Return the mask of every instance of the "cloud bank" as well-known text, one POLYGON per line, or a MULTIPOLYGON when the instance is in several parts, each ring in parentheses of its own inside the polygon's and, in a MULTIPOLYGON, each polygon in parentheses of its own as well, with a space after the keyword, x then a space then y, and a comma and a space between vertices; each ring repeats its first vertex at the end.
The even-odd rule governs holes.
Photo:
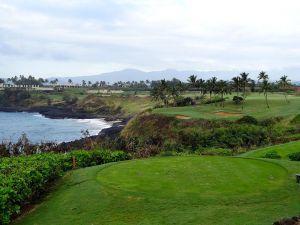
POLYGON ((291 68, 300 68, 300 2, 296 0, 279 1, 275 0, 209 0, 107 0, 103 1, 91 0, 1 0, 0 5, 0 72, 5 76, 21 74, 34 74, 44 76, 54 75, 59 76, 94 74, 127 68, 135 68, 149 71, 170 68, 181 70, 269 70, 291 68))

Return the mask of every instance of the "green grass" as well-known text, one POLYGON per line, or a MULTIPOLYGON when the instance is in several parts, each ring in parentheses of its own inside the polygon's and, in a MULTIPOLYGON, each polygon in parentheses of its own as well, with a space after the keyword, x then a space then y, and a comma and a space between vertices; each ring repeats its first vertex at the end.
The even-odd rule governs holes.
POLYGON ((285 161, 266 161, 254 159, 250 159, 223 157, 206 157, 189 156, 185 157, 175 157, 153 158, 142 160, 137 160, 82 169, 70 172, 61 180, 55 191, 46 198, 44 202, 28 215, 15 223, 19 225, 49 225, 58 224, 62 225, 91 224, 96 225, 101 224, 110 225, 141 224, 139 225, 154 224, 160 225, 169 224, 190 224, 205 225, 209 224, 252 225, 268 225, 281 217, 297 215, 300 210, 300 202, 299 187, 294 180, 294 173, 300 170, 300 163, 285 161))
POLYGON ((300 141, 295 141, 289 143, 277 145, 259 149, 245 153, 241 156, 247 157, 258 158, 263 158, 266 154, 267 153, 274 151, 276 151, 281 157, 281 159, 288 159, 288 155, 295 152, 300 152, 300 141))
POLYGON ((144 97, 139 96, 127 95, 110 95, 112 96, 102 97, 101 98, 106 104, 115 107, 121 106, 123 112, 127 115, 132 115, 141 112, 154 106, 155 102, 151 101, 151 98, 147 96, 142 96, 144 97))
POLYGON ((232 100, 232 96, 229 96, 225 103, 225 107, 223 108, 218 104, 204 104, 195 106, 179 107, 159 108, 154 110, 154 112, 159 113, 166 115, 172 116, 181 115, 188 116, 194 118, 216 119, 220 119, 224 118, 229 119, 235 119, 239 118, 244 115, 250 115, 259 118, 265 118, 277 116, 290 117, 294 116, 300 112, 300 96, 288 96, 290 103, 286 103, 282 94, 275 93, 269 95, 269 102, 270 108, 268 109, 265 104, 264 95, 256 93, 252 93, 247 97, 245 105, 243 110, 241 105, 235 105, 232 100), (227 116, 217 115, 213 113, 219 111, 234 113, 240 113, 242 116, 227 116))

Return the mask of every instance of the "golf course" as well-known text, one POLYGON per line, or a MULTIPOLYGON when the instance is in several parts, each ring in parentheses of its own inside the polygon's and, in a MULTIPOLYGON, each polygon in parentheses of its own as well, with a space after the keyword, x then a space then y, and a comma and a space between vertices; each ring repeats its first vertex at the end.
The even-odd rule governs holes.
MULTIPOLYGON (((218 104, 213 104, 193 106, 178 107, 158 108, 153 111, 164 115, 173 116, 180 115, 185 116, 196 119, 227 119, 234 120, 239 118, 245 115, 249 115, 258 118, 268 118, 276 116, 280 116, 287 117, 295 116, 300 110, 300 101, 298 96, 293 95, 289 96, 289 103, 283 101, 283 95, 276 93, 271 93, 269 97, 270 108, 268 110, 265 105, 265 101, 262 94, 256 93, 252 93, 251 95, 247 96, 247 100, 244 105, 244 107, 238 105, 231 101, 226 101, 223 108, 218 104), (218 112, 223 112, 221 114, 218 112)), ((228 95, 228 99, 232 99, 233 95, 228 95)))
MULTIPOLYGON (((22 225, 34 224, 38 225, 57 224, 146 224, 200 224, 265 225, 270 224, 280 218, 297 215, 300 209, 299 185, 295 181, 295 173, 300 171, 300 163, 286 160, 273 160, 254 158, 267 149, 261 149, 250 154, 232 157, 198 156, 164 157, 153 157, 148 159, 134 160, 108 164, 67 172, 49 195, 29 213, 24 215, 15 222, 15 224, 22 225)), ((282 155, 288 152, 299 151, 300 141, 268 148, 268 151, 275 149, 282 155)))
POLYGON ((42 114, 53 116, 69 116, 77 118, 104 118, 111 122, 111 127, 104 129, 97 135, 91 136, 88 131, 82 132, 82 139, 64 143, 30 143, 25 134, 14 143, 0 145, 0 208, 0 224, 31 225, 171 225, 267 225, 274 224, 285 225, 290 223, 280 223, 290 220, 297 222, 300 211, 300 187, 295 175, 300 173, 300 100, 298 87, 290 84, 287 76, 282 76, 278 82, 270 82, 268 76, 263 70, 259 75, 259 82, 250 80, 247 73, 243 73, 229 81, 219 80, 214 76, 206 81, 191 75, 186 83, 176 79, 134 83, 126 82, 101 86, 96 83, 78 88, 59 86, 48 92, 17 89, 4 89, 2 93, 2 104, 5 110, 23 110, 24 105, 29 113, 36 110, 42 114))

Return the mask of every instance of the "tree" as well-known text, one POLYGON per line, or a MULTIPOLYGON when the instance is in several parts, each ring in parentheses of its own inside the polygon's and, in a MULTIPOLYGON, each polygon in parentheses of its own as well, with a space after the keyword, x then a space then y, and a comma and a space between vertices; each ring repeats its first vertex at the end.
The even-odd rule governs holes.
POLYGON ((241 78, 238 76, 232 78, 233 84, 233 86, 236 92, 238 97, 239 97, 239 93, 241 85, 241 78))
POLYGON ((84 80, 82 80, 82 86, 85 87, 86 85, 86 81, 84 80))
POLYGON ((291 81, 287 78, 289 77, 285 75, 281 77, 278 83, 280 88, 283 90, 285 99, 288 104, 289 102, 287 98, 287 88, 289 88, 291 84, 290 83, 291 81))
POLYGON ((203 94, 205 94, 205 80, 204 80, 200 78, 200 80, 199 78, 196 82, 196 87, 200 89, 200 93, 203 94))
POLYGON ((73 83, 72 80, 73 79, 68 79, 69 86, 70 85, 73 83))
POLYGON ((258 76, 258 81, 266 79, 267 81, 269 78, 269 77, 267 73, 263 71, 261 71, 258 76))
POLYGON ((175 103, 176 101, 179 97, 184 91, 185 90, 183 85, 182 82, 176 79, 170 80, 172 81, 167 81, 164 79, 152 85, 154 85, 150 93, 154 101, 162 101, 167 107, 169 104, 171 99, 175 103))
POLYGON ((272 87, 268 80, 268 79, 267 75, 266 77, 262 78, 263 79, 260 85, 261 89, 261 91, 264 95, 265 96, 265 100, 267 107, 268 108, 269 108, 268 97, 268 93, 272 88, 272 87))
POLYGON ((246 73, 244 72, 240 74, 240 77, 242 78, 240 78, 243 90, 243 94, 242 109, 244 108, 244 104, 246 99, 246 90, 247 86, 249 86, 250 81, 251 83, 251 79, 247 76, 249 76, 249 73, 246 73))
POLYGON ((159 80, 161 81, 155 85, 151 91, 151 93, 150 94, 155 101, 161 101, 165 104, 163 105, 167 105, 169 104, 168 93, 168 88, 167 83, 164 78, 163 80, 159 80))
POLYGON ((58 79, 57 78, 55 79, 51 81, 50 80, 50 85, 51 83, 54 87, 58 82, 58 79))
POLYGON ((224 101, 225 103, 224 95, 228 94, 230 93, 230 89, 228 84, 229 83, 223 80, 221 80, 217 82, 216 85, 216 93, 220 94, 221 96, 222 101, 221 104, 224 109, 224 101))
POLYGON ((207 92, 209 92, 210 98, 211 101, 211 96, 214 92, 215 95, 216 91, 216 87, 217 79, 216 77, 212 77, 212 78, 206 81, 206 86, 205 84, 207 92))
POLYGON ((244 72, 240 74, 241 78, 241 82, 243 90, 243 97, 245 100, 246 96, 246 89, 249 84, 251 80, 248 76, 249 76, 249 73, 246 73, 244 72))
POLYGON ((190 77, 189 75, 188 81, 189 85, 193 88, 196 88, 197 78, 197 76, 195 75, 191 75, 190 77))

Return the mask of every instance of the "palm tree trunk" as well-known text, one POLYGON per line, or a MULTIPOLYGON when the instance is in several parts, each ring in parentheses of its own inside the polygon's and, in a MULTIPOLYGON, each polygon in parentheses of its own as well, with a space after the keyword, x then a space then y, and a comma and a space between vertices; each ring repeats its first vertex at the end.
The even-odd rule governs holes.
POLYGON ((267 108, 269 108, 268 100, 267 91, 265 94, 265 97, 267 108))
POLYGON ((289 103, 289 101, 287 99, 287 93, 285 91, 285 94, 284 94, 286 102, 289 103))
POLYGON ((244 109, 245 97, 246 88, 244 85, 243 91, 243 95, 242 106, 242 111, 244 109))
POLYGON ((224 100, 223 96, 224 96, 222 92, 222 105, 224 109, 224 100))

